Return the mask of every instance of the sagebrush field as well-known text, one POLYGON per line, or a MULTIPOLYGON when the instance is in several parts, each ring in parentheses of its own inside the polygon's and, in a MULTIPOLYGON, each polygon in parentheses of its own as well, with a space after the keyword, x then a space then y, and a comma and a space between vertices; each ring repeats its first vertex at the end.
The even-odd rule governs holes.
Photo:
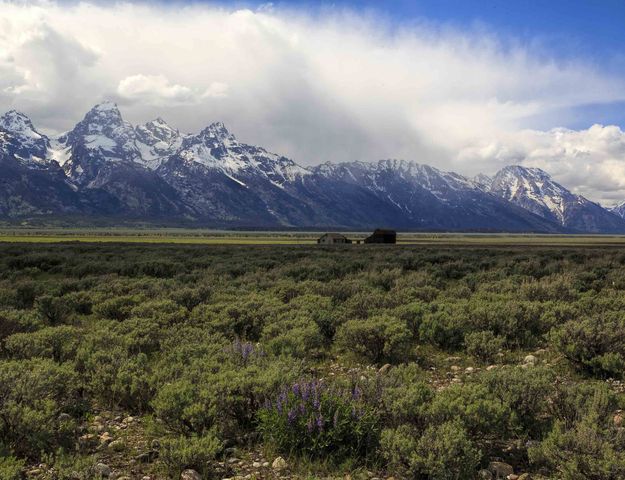
POLYGON ((331 247, 280 245, 39 244, 0 244, 0 479, 177 478, 188 468, 207 478, 342 478, 487 479, 492 478, 625 479, 625 393, 625 249, 603 247, 359 246, 331 247))

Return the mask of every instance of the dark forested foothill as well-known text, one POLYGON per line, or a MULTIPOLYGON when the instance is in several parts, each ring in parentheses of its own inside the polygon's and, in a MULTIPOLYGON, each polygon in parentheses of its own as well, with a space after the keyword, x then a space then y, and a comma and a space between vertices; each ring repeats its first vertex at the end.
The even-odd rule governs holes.
POLYGON ((224 246, 67 243, 0 245, 0 480, 123 478, 140 479, 221 478, 321 478, 470 479, 519 478, 616 480, 625 478, 625 251, 607 248, 503 248, 398 246, 392 249, 371 245, 356 249, 312 246, 224 246))

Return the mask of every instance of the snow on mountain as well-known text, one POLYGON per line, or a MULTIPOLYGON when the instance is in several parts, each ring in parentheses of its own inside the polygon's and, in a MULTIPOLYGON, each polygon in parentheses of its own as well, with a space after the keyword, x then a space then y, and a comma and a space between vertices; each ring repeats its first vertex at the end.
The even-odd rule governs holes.
POLYGON ((309 174, 309 170, 298 165, 290 159, 271 153, 262 148, 239 142, 226 128, 223 123, 217 122, 208 126, 198 134, 185 137, 179 150, 175 155, 185 162, 201 165, 211 170, 219 170, 241 185, 245 185, 246 178, 261 176, 267 179, 276 186, 282 187, 284 183, 294 181, 297 177, 309 174))
POLYGON ((183 134, 159 118, 136 127, 125 121, 115 103, 105 102, 94 106, 73 129, 57 138, 49 138, 37 131, 28 117, 14 110, 0 117, 0 181, 6 187, 0 193, 0 215, 17 216, 29 214, 79 213, 151 219, 188 219, 212 225, 263 226, 332 226, 350 228, 369 228, 383 225, 404 229, 557 232, 564 231, 609 232, 625 231, 625 220, 559 185, 542 170, 513 166, 504 168, 493 178, 483 175, 471 178, 411 161, 390 159, 372 163, 361 162, 329 163, 306 168, 285 157, 240 141, 220 122, 212 123, 197 134, 183 134))
POLYGON ((551 217, 559 223, 564 225, 565 217, 565 210, 567 202, 583 202, 587 200, 572 193, 551 179, 549 175, 541 169, 516 166, 508 166, 499 171, 495 176, 490 187, 490 191, 499 195, 509 201, 516 203, 533 212, 546 218, 551 217))
POLYGON ((177 152, 182 145, 184 137, 178 130, 173 128, 166 123, 161 117, 157 119, 135 127, 136 139, 136 144, 141 154, 138 160, 151 169, 156 169, 171 155, 177 152))
POLYGON ((415 228, 443 230, 498 230, 521 231, 557 231, 557 227, 528 212, 478 188, 472 180, 453 172, 445 172, 430 166, 402 160, 383 160, 375 163, 356 162, 344 163, 335 165, 327 163, 316 168, 314 173, 338 182, 342 182, 365 187, 380 199, 391 204, 401 212, 402 218, 415 228))
POLYGON ((625 219, 625 201, 624 201, 620 203, 607 209, 609 211, 620 217, 625 219))
POLYGON ((580 195, 575 194, 553 180, 549 174, 538 168, 531 168, 515 165, 505 167, 498 172, 493 179, 489 191, 542 217, 556 222, 561 225, 575 230, 591 232, 615 232, 624 230, 625 225, 620 218, 580 195))
POLYGON ((493 180, 493 178, 485 174, 481 173, 472 178, 473 183, 479 188, 484 191, 488 191, 491 187, 493 180))
POLYGON ((141 153, 136 144, 136 134, 132 125, 123 119, 117 105, 112 102, 105 102, 94 106, 73 129, 59 138, 55 151, 64 153, 56 155, 63 157, 63 168, 71 179, 81 184, 88 184, 97 178, 101 168, 107 168, 110 163, 125 163, 130 164, 141 161, 141 153))
POLYGON ((384 180, 390 175, 394 175, 403 180, 418 186, 428 191, 441 201, 446 201, 450 192, 474 190, 475 186, 469 179, 453 172, 445 172, 433 167, 406 160, 387 159, 372 163, 364 162, 350 162, 338 164, 325 163, 314 169, 319 174, 340 178, 345 181, 368 184, 372 190, 385 191, 386 187, 384 180))
POLYGON ((15 110, 11 110, 0 117, 0 128, 5 130, 2 140, 3 150, 18 159, 32 166, 39 164, 45 163, 50 145, 49 139, 44 135, 38 132, 33 125, 30 119, 24 114, 15 110))

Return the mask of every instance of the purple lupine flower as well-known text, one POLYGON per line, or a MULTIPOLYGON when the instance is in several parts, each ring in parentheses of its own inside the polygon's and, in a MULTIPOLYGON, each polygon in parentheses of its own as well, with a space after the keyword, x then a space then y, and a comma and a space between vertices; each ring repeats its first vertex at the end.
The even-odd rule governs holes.
POLYGON ((297 417, 297 411, 293 409, 290 409, 287 415, 287 420, 289 424, 293 424, 295 420, 297 417))
POLYGON ((301 396, 302 400, 306 402, 310 397, 310 384, 308 383, 306 384, 305 384, 303 390, 302 388, 301 396))
POLYGON ((320 408, 320 400, 318 396, 315 396, 314 400, 313 398, 313 405, 314 409, 319 410, 320 408))
POLYGON ((316 424, 319 431, 322 431, 324 426, 324 419, 322 414, 319 414, 319 416, 317 419, 316 424))
POLYGON ((361 389, 357 386, 355 386, 352 392, 352 399, 355 400, 360 400, 362 393, 361 389))
POLYGON ((300 385, 297 383, 295 383, 292 388, 292 391, 295 396, 299 396, 300 394, 300 385))
POLYGON ((306 411, 306 407, 304 403, 301 403, 299 406, 300 414, 303 415, 304 415, 306 411))

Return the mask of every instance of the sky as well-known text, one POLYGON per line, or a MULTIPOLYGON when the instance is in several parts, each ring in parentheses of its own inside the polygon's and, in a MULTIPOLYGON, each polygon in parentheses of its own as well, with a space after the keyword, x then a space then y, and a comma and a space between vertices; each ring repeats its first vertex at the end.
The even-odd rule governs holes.
POLYGON ((468 175, 491 174, 509 163, 542 168, 567 187, 607 206, 625 200, 625 18, 625 3, 621 0, 498 0, 334 1, 218 2, 196 1, 138 2, 0 1, 0 111, 15 109, 25 112, 42 131, 55 134, 70 129, 93 105, 104 100, 115 100, 125 118, 136 125, 160 116, 183 132, 197 132, 213 121, 221 121, 241 140, 284 155, 305 166, 331 162, 401 158, 468 175))

